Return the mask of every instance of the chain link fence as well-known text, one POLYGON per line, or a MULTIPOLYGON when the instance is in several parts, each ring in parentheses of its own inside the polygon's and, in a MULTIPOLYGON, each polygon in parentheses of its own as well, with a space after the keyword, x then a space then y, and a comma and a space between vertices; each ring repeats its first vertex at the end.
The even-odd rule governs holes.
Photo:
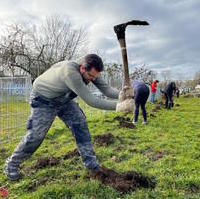
POLYGON ((25 131, 26 123, 26 121, 29 115, 30 110, 28 100, 29 102, 29 97, 32 85, 31 82, 31 78, 29 77, 1 77, 0 80, 0 143, 11 141, 24 135, 25 131))
MULTIPOLYGON (((26 123, 30 112, 29 99, 30 94, 32 86, 31 79, 30 77, 2 77, 0 80, 0 143, 15 140, 16 138, 18 139, 24 135, 26 131, 26 123)), ((95 87, 90 84, 89 88, 94 95, 101 98, 107 98, 95 87)), ((86 115, 90 117, 93 111, 98 111, 93 108, 91 112, 89 108, 86 104, 82 107, 86 115)), ((105 116, 107 111, 100 111, 99 109, 98 113, 99 117, 105 116)), ((160 97, 159 88, 156 97, 158 100, 160 97)), ((119 90, 120 85, 115 85, 111 85, 119 90)), ((109 78, 104 79, 109 83, 109 78)), ((149 97, 149 102, 150 100, 151 94, 149 97)))

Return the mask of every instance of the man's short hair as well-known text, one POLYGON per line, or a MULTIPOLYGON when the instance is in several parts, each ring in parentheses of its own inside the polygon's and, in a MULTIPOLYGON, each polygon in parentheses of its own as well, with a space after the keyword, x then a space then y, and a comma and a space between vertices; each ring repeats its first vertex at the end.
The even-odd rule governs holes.
POLYGON ((99 72, 103 71, 104 69, 103 61, 102 60, 98 55, 94 54, 89 54, 87 55, 83 58, 82 65, 85 66, 86 70, 88 71, 92 69, 93 68, 94 68, 99 72))

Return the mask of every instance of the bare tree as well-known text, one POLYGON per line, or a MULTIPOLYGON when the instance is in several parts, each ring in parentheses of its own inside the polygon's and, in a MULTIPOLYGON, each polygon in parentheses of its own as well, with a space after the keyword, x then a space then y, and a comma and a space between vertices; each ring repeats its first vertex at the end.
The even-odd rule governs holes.
POLYGON ((145 83, 150 85, 154 79, 155 79, 157 74, 156 73, 155 71, 145 68, 145 64, 144 64, 140 66, 139 66, 134 69, 133 73, 130 74, 130 79, 133 80, 139 80, 144 82, 145 83))
POLYGON ((169 70, 163 70, 161 73, 161 75, 163 79, 164 82, 166 82, 170 80, 171 76, 171 71, 169 70))
POLYGON ((108 64, 103 64, 105 65, 105 69, 103 75, 105 79, 108 83, 110 85, 113 87, 120 89, 122 85, 123 75, 123 73, 122 66, 115 63, 106 63, 108 64))
POLYGON ((34 79, 41 74, 55 63, 60 61, 67 60, 75 59, 80 56, 82 51, 85 51, 86 34, 85 30, 81 28, 77 30, 73 29, 71 24, 62 20, 59 16, 53 16, 46 19, 42 25, 38 26, 34 25, 30 27, 26 25, 27 26, 17 25, 11 25, 7 30, 7 35, 1 38, 0 47, 0 60, 1 64, 5 70, 9 70, 13 76, 18 72, 24 72, 31 75, 32 79, 34 79))
POLYGON ((194 79, 196 85, 199 84, 200 84, 200 71, 196 73, 194 79))

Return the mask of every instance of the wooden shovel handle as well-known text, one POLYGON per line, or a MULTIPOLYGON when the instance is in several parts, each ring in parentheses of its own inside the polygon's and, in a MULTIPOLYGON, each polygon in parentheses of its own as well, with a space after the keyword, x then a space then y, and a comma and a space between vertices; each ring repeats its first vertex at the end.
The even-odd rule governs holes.
POLYGON ((122 86, 131 86, 130 81, 129 74, 128 61, 127 56, 126 43, 125 39, 119 39, 119 41, 121 49, 122 57, 124 73, 124 85, 122 86))

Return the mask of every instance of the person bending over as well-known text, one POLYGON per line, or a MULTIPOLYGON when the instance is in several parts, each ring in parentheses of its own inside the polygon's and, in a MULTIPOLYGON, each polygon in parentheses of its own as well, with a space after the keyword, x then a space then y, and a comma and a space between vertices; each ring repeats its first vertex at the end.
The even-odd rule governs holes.
POLYGON ((85 115, 77 103, 73 99, 78 96, 89 105, 93 107, 105 110, 115 110, 117 102, 114 100, 108 100, 100 99, 94 96, 87 87, 87 83, 91 82, 106 96, 114 99, 118 99, 119 91, 113 89, 106 84, 100 75, 104 68, 102 60, 97 54, 87 54, 80 64, 72 61, 63 61, 55 64, 41 75, 34 81, 30 99, 31 113, 27 123, 27 130, 26 134, 12 154, 6 161, 4 172, 10 180, 19 180, 19 166, 36 151, 43 141, 56 116, 58 116, 66 125, 71 130, 76 142, 80 154, 85 167, 91 171, 98 172, 100 167, 93 149, 93 147, 85 115))
POLYGON ((132 84, 134 91, 135 108, 133 123, 134 124, 136 124, 138 120, 139 111, 139 107, 141 106, 143 118, 144 119, 143 124, 147 124, 147 115, 145 105, 149 96, 149 89, 147 85, 145 85, 145 83, 137 81, 133 81, 132 84))

